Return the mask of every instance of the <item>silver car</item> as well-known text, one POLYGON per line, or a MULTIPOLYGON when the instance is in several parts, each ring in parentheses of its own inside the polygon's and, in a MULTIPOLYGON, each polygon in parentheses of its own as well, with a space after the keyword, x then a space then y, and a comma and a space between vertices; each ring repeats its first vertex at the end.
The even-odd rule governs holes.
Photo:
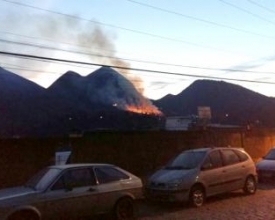
POLYGON ((148 199, 157 201, 178 202, 184 202, 188 201, 192 205, 198 207, 204 203, 206 197, 235 190, 242 189, 248 194, 254 194, 257 188, 257 177, 255 165, 251 158, 243 149, 235 148, 203 148, 199 149, 188 150, 183 152, 170 161, 167 165, 156 172, 149 178, 145 188, 145 195, 148 199))
POLYGON ((48 167, 40 172, 32 178, 23 186, 0 190, 0 219, 11 220, 69 219, 77 219, 88 216, 104 213, 112 213, 116 219, 130 219, 134 214, 133 200, 142 197, 142 181, 134 175, 118 167, 108 164, 70 164, 68 165, 57 165, 48 167))

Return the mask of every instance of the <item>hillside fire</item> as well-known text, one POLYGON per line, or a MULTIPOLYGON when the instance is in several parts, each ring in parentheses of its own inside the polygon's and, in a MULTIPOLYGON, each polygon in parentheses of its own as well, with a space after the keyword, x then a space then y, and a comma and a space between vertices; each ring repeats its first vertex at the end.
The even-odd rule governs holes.
POLYGON ((147 115, 152 115, 161 116, 162 114, 162 112, 158 110, 155 106, 149 106, 151 105, 145 106, 139 106, 131 105, 127 105, 126 107, 125 105, 125 110, 128 111, 135 113, 147 115))

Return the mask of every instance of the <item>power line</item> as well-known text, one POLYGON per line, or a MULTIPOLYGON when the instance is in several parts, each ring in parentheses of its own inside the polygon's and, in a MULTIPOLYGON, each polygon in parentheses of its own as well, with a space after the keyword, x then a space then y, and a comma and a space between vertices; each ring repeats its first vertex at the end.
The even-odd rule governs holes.
POLYGON ((15 70, 27 71, 30 72, 43 73, 54 74, 54 75, 58 74, 60 75, 63 73, 54 72, 50 71, 36 70, 28 68, 21 66, 4 63, 1 63, 1 65, 9 65, 7 66, 3 66, 1 67, 15 70))
POLYGON ((132 0, 125 0, 127 1, 136 4, 146 7, 156 10, 179 16, 189 19, 201 22, 212 25, 220 27, 229 29, 240 32, 253 35, 260 37, 268 38, 270 39, 274 39, 274 36, 267 36, 259 33, 253 32, 246 30, 234 27, 219 23, 195 17, 177 12, 169 10, 155 6, 144 3, 139 2, 132 0))
MULTIPOLYGON (((110 24, 108 24, 93 20, 73 15, 63 13, 47 9, 42 8, 35 6, 26 4, 19 2, 15 2, 7 0, 0 0, 9 3, 26 7, 51 13, 68 17, 75 19, 84 21, 89 22, 103 26, 105 26, 118 29, 125 31, 132 32, 138 34, 144 35, 152 37, 175 42, 182 43, 189 45, 191 45, 197 47, 205 48, 213 50, 228 52, 230 52, 223 49, 213 47, 195 43, 189 41, 173 38, 155 34, 138 30, 136 30, 119 26, 110 24)), ((275 37, 272 37, 273 40, 275 37)))
POLYGON ((261 16, 251 12, 245 9, 240 7, 228 2, 223 0, 218 0, 223 3, 239 10, 246 13, 251 15, 257 18, 273 25, 275 25, 275 22, 269 20, 261 16))
POLYGON ((269 84, 274 84, 275 86, 275 82, 265 81, 246 80, 242 79, 238 79, 221 77, 215 77, 200 75, 192 74, 188 74, 171 72, 156 70, 144 69, 138 68, 134 68, 119 66, 111 65, 107 65, 95 63, 78 61, 63 59, 54 58, 38 56, 27 54, 13 53, 4 51, 0 51, 0 54, 10 56, 27 58, 31 58, 45 60, 61 62, 68 63, 74 63, 78 64, 94 66, 107 67, 118 69, 130 70, 135 71, 153 73, 165 74, 170 75, 183 76, 195 78, 200 78, 213 79, 218 80, 216 79, 223 80, 235 81, 252 83, 269 84))
MULTIPOLYGON (((15 70, 25 71, 30 72, 41 73, 54 74, 63 75, 63 73, 54 72, 50 71, 36 70, 23 67, 13 67, 1 66, 4 68, 15 70)), ((142 80, 134 79, 129 80, 132 82, 143 82, 142 80)))
MULTIPOLYGON (((47 71, 35 69, 31 69, 24 66, 11 64, 9 63, 4 62, 0 62, 0 67, 2 67, 8 69, 24 71, 31 72, 52 74, 63 75, 63 73, 57 72, 47 71)), ((135 82, 143 82, 143 80, 135 78, 129 77, 130 81, 135 82)), ((164 81, 166 82, 160 81, 154 81, 155 83, 159 82, 167 84, 171 84, 174 82, 170 82, 164 81)), ((79 67, 81 66, 66 64, 67 65, 79 67)), ((88 68, 90 67, 85 67, 88 68)), ((148 76, 151 77, 153 76, 148 76)), ((176 80, 175 77, 174 79, 176 80)), ((25 59, 24 57, 23 59, 25 59)))
MULTIPOLYGON (((40 44, 36 44, 24 42, 13 41, 0 38, 0 42, 16 44, 26 46, 36 47, 50 50, 54 50, 66 52, 75 53, 85 55, 101 57, 113 59, 118 59, 118 58, 114 56, 110 56, 98 54, 95 54, 82 51, 77 51, 65 49, 60 48, 52 47, 45 45, 40 44)), ((122 57, 121 59, 123 59, 122 57)))
MULTIPOLYGON (((40 40, 46 41, 57 44, 55 43, 57 42, 56 39, 48 38, 37 37, 33 36, 29 36, 16 33, 9 32, 5 31, 1 31, 0 29, 0 33, 11 35, 18 37, 31 38, 29 39, 40 40)), ((66 42, 62 42, 58 41, 59 44, 61 44, 77 47, 86 48, 90 45, 75 45, 74 43, 66 42)), ((117 51, 115 50, 108 50, 97 47, 92 47, 94 48, 110 52, 114 53, 117 51)))
MULTIPOLYGON (((102 25, 109 25, 103 23, 91 20, 90 20, 83 18, 71 15, 58 12, 45 9, 34 6, 28 5, 22 3, 9 1, 10 0, 1 0, 10 3, 32 8, 45 11, 48 12, 57 14, 65 16, 68 16, 77 19, 79 19, 95 23, 102 25)), ((147 61, 133 60, 124 58, 120 58, 118 59, 133 61, 138 62, 151 63, 153 64, 154 62, 147 61)), ((166 64, 155 62, 155 64, 164 65, 169 65, 186 67, 186 66, 170 64, 166 64)), ((223 69, 219 69, 222 71, 243 71, 241 70, 237 70, 223 69)), ((207 68, 201 68, 204 69, 215 70, 217 69, 207 68)), ((194 17, 189 17, 196 19, 204 21, 202 20, 204 19, 199 19, 194 17)), ((115 28, 121 28, 113 25, 112 25, 111 26, 115 28)), ((190 68, 196 68, 200 69, 200 67, 187 67, 190 68)), ((128 0, 128 1, 138 3, 132 0, 128 0)), ((246 71, 249 72, 256 72, 254 71, 246 71)), ((205 20, 204 20, 206 22, 210 22, 205 20)), ((33 38, 35 37, 30 37, 30 36, 28 37, 33 38)), ((270 37, 268 38, 272 38, 274 37, 270 37)), ((266 73, 268 73, 269 72, 264 72, 266 73)), ((262 73, 264 73, 263 72, 259 72, 262 73)), ((217 24, 219 25, 218 22, 217 24)), ((174 13, 176 13, 175 11, 174 13)), ((214 23, 213 21, 212 23, 214 23)), ((9 34, 11 34, 10 32, 9 34)), ((199 46, 198 44, 197 46, 199 46)))
MULTIPOLYGON (((158 38, 164 40, 181 43, 197 47, 209 49, 228 53, 232 53, 234 52, 222 49, 195 43, 188 41, 179 39, 171 38, 166 36, 158 35, 151 33, 138 30, 136 30, 115 25, 109 24, 104 23, 93 20, 92 20, 77 16, 63 13, 51 10, 38 7, 18 2, 15 2, 7 0, 0 0, 2 1, 13 4, 31 8, 34 9, 44 11, 46 12, 55 14, 68 17, 79 20, 83 20, 84 21, 89 22, 100 25, 122 30, 125 31, 132 32, 137 34, 149 36, 154 38, 158 38)), ((275 37, 271 37, 265 36, 265 38, 274 39, 275 39, 275 37)))
POLYGON ((185 68, 198 69, 205 70, 218 71, 239 72, 250 73, 271 74, 275 74, 275 72, 261 71, 243 70, 239 69, 225 68, 218 68, 204 67, 187 65, 175 64, 166 63, 160 62, 156 62, 144 60, 139 60, 126 58, 111 56, 93 53, 84 52, 58 48, 54 47, 47 46, 39 44, 35 44, 23 42, 14 41, 3 39, 0 38, 0 42, 10 43, 15 44, 19 44, 19 45, 35 47, 47 49, 52 50, 56 50, 60 51, 73 53, 91 56, 113 59, 117 59, 125 61, 129 61, 142 63, 159 65, 166 66, 171 66, 185 68))
POLYGON ((246 0, 249 2, 252 4, 253 4, 265 10, 275 14, 275 10, 273 10, 260 4, 257 2, 250 0, 246 0))

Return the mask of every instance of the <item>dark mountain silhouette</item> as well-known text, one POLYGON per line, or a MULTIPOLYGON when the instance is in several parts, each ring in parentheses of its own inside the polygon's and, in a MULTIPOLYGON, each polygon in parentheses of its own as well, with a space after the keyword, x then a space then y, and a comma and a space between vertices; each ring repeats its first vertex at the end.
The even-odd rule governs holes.
POLYGON ((0 136, 16 136, 20 134, 28 134, 33 131, 35 131, 37 127, 40 123, 44 123, 48 117, 48 112, 43 111, 44 107, 44 99, 45 89, 34 83, 26 79, 4 69, 0 67, 0 110, 1 114, 0 121, 0 136))
POLYGON ((32 82, 1 68, 0 71, 0 109, 1 113, 0 126, 0 137, 29 136, 54 136, 67 135, 70 133, 81 133, 99 129, 110 130, 152 129, 156 127, 159 122, 159 115, 153 114, 147 110, 152 108, 154 113, 159 113, 150 101, 137 92, 132 84, 117 72, 109 68, 104 67, 85 77, 81 76, 69 70, 47 89, 45 89, 32 82), (145 109, 144 114, 135 113, 132 109, 145 109), (133 106, 129 111, 128 106, 133 106))
POLYGON ((85 77, 69 70, 47 89, 0 67, 0 138, 35 136, 63 136, 73 133, 83 133, 98 130, 132 130, 157 129, 162 128, 163 118, 156 106, 167 116, 178 116, 197 115, 197 106, 210 106, 212 113, 212 122, 217 123, 243 125, 252 123, 267 127, 275 127, 275 99, 251 91, 240 86, 224 82, 207 80, 198 80, 192 84, 178 95, 168 95, 163 98, 152 103, 140 94, 130 82, 120 74, 111 68, 103 67, 85 77))
MULTIPOLYGON (((103 67, 86 76, 81 76, 76 73, 70 71, 66 73, 53 84, 48 89, 47 97, 59 108, 55 110, 60 122, 61 120, 63 122, 58 125, 68 128, 72 131, 88 131, 98 129, 102 129, 106 130, 111 129, 127 130, 138 129, 146 129, 156 126, 158 115, 160 113, 152 103, 138 92, 130 81, 114 70, 107 67, 103 67), (143 114, 138 114, 140 110, 144 110, 143 114), (130 105, 132 108, 128 109, 130 105)), ((66 132, 70 132, 68 129, 66 132)))
POLYGON ((66 73, 56 81, 53 85, 49 87, 49 94, 51 94, 53 99, 61 99, 65 102, 69 102, 72 104, 71 108, 75 106, 84 110, 92 106, 96 108, 113 108, 128 111, 132 110, 137 112, 144 111, 143 113, 159 114, 160 113, 154 105, 146 98, 139 93, 131 82, 113 69, 107 67, 103 67, 85 77, 80 76, 76 73, 70 71, 66 73))
POLYGON ((255 124, 268 127, 275 127, 275 99, 270 97, 265 96, 242 87, 237 85, 221 81, 202 80, 198 80, 177 95, 168 95, 159 100, 153 102, 166 116, 178 116, 197 115, 197 106, 208 106, 211 108, 212 118, 212 122, 224 124, 234 124, 238 125, 255 124))

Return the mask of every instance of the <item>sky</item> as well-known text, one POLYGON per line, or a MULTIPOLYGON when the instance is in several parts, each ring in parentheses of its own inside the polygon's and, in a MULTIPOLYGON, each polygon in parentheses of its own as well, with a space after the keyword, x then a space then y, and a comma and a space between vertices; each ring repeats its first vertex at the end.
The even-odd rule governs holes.
POLYGON ((102 65, 124 67, 117 70, 135 84, 137 89, 150 99, 158 99, 168 94, 178 94, 197 79, 209 79, 237 84, 254 91, 275 98, 275 0, 151 0, 39 0, 0 0, 0 52, 17 53, 81 62, 85 62, 85 65, 72 62, 68 63, 36 59, 28 57, 22 58, 0 54, 0 66, 37 83, 46 88, 68 70, 74 71, 84 76, 91 73, 102 65))

